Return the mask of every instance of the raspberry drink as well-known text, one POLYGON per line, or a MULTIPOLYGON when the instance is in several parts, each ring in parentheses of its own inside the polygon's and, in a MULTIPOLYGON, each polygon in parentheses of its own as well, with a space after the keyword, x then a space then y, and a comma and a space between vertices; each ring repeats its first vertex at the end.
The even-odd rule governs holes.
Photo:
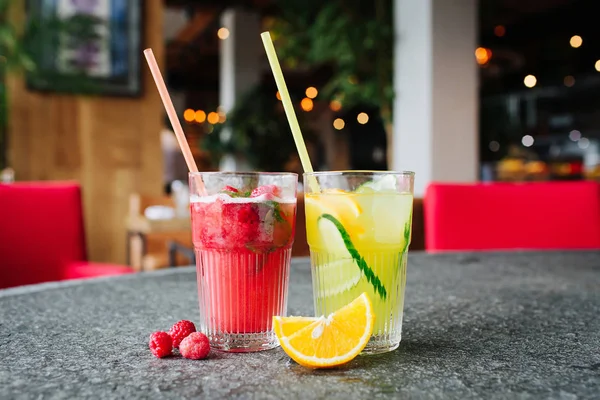
MULTIPOLYGON (((213 348, 228 351, 254 351, 267 349, 277 346, 277 341, 272 329, 272 316, 285 315, 287 306, 287 292, 290 260, 295 228, 297 175, 293 174, 243 173, 201 173, 208 193, 203 195, 192 195, 191 202, 192 234, 196 254, 199 301, 201 314, 200 330, 206 333, 213 348)), ((192 178, 189 183, 194 186, 192 178)))

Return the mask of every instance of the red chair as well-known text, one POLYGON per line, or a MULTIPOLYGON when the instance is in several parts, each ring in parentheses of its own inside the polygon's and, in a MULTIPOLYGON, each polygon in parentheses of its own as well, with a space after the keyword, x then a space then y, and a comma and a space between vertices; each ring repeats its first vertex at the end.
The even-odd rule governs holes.
POLYGON ((425 218, 426 250, 431 251, 465 250, 554 249, 600 249, 600 186, 594 182, 573 182, 505 183, 481 184, 450 184, 434 183, 427 188, 425 199, 425 218))
POLYGON ((67 182, 28 182, 26 183, 0 184, 0 288, 60 280, 132 273, 133 269, 123 266, 87 262, 80 187, 77 183, 67 182))

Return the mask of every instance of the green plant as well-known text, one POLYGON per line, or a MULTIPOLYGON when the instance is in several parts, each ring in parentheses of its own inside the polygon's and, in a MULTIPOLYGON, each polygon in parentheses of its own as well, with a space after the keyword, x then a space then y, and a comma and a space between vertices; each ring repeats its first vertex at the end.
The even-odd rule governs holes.
POLYGON ((6 77, 8 73, 22 70, 35 71, 35 64, 27 51, 26 42, 26 34, 23 32, 20 33, 16 26, 12 23, 9 15, 13 6, 19 3, 15 0, 0 0, 0 171, 7 166, 7 144, 8 106, 8 95, 6 85, 6 77))
POLYGON ((88 78, 88 64, 92 59, 89 50, 105 45, 105 39, 99 33, 100 27, 107 26, 108 22, 96 16, 83 13, 76 13, 66 18, 61 18, 57 15, 42 15, 37 8, 30 11, 27 29, 27 42, 28 50, 37 63, 37 69, 35 74, 29 74, 28 78, 31 83, 37 82, 39 86, 43 87, 44 83, 51 82, 53 90, 65 93, 73 93, 87 95, 94 95, 100 93, 103 84, 88 78), (63 50, 70 49, 70 55, 63 50))
MULTIPOLYGON (((294 141, 281 103, 276 97, 276 88, 269 84, 259 84, 241 97, 232 111, 227 114, 227 119, 225 123, 216 125, 214 131, 205 137, 202 143, 204 148, 211 154, 213 163, 217 164, 223 155, 229 154, 243 157, 254 168, 264 171, 280 171, 284 169, 286 164, 296 152, 294 141)), ((314 134, 305 126, 303 111, 298 110, 297 114, 305 140, 310 143, 314 138, 314 134)))
POLYGON ((345 108, 364 105, 378 108, 384 121, 389 124, 392 119, 392 103, 394 95, 392 79, 393 57, 393 38, 392 0, 376 0, 369 2, 358 0, 306 0, 277 2, 281 15, 274 20, 270 28, 275 38, 275 43, 280 59, 289 68, 330 66, 333 72, 320 92, 319 97, 326 100, 339 100, 345 108))

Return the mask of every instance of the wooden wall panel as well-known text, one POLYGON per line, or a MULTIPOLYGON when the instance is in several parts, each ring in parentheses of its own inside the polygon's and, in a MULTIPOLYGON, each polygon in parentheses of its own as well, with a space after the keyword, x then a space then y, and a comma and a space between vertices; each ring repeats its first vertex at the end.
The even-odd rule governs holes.
MULTIPOLYGON (((159 195, 162 190, 162 154, 160 146, 160 134, 163 118, 162 104, 142 55, 140 54, 144 83, 144 92, 141 98, 91 97, 71 96, 50 93, 28 92, 22 77, 11 77, 9 81, 10 120, 9 133, 9 160, 16 173, 16 180, 53 180, 74 179, 81 182, 83 193, 86 229, 89 258, 94 261, 125 263, 126 240, 125 220, 128 210, 129 195, 135 191, 149 195, 159 195)), ((162 34, 163 1, 145 1, 145 47, 152 47, 158 60, 162 60, 164 49, 164 41, 162 34)), ((23 17, 23 10, 17 12, 23 17)))

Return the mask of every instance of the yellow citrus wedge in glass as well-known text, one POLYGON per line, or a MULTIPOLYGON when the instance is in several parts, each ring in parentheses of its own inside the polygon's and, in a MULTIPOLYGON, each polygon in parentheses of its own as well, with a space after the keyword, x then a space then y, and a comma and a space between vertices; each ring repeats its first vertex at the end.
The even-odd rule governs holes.
MULTIPOLYGON (((307 215, 317 215, 328 214, 332 215, 337 219, 342 222, 352 236, 364 233, 364 227, 359 224, 350 224, 354 221, 363 213, 362 207, 355 197, 343 191, 329 190, 319 195, 319 198, 306 197, 305 202, 306 211, 307 215)), ((312 235, 311 238, 315 238, 311 246, 322 249, 324 248, 331 249, 332 245, 329 241, 330 237, 337 238, 338 234, 330 235, 327 233, 321 236, 312 235)), ((319 230, 316 218, 312 219, 307 219, 307 232, 313 232, 319 230)), ((342 254, 347 253, 342 242, 338 249, 342 254)))
POLYGON ((353 301, 330 315, 317 318, 287 317, 273 316, 274 331, 284 351, 295 361, 299 364, 309 368, 331 368, 347 363, 356 357, 364 348, 368 342, 373 331, 375 316, 371 302, 367 294, 363 293, 353 301))

